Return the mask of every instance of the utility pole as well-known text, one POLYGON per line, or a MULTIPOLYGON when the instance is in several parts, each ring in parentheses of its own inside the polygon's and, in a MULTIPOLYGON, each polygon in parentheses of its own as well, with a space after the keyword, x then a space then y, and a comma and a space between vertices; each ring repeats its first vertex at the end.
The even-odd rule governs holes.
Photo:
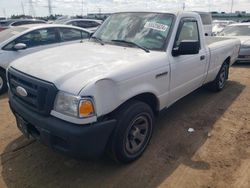
POLYGON ((184 1, 182 7, 183 11, 184 11, 186 7, 185 3, 184 1))
POLYGON ((21 6, 23 15, 25 15, 24 6, 22 0, 21 2, 21 6))
POLYGON ((35 17, 35 11, 33 5, 33 1, 31 0, 29 0, 29 12, 30 16, 35 17))
POLYGON ((231 13, 233 13, 233 8, 234 2, 235 1, 231 0, 231 13))
POLYGON ((6 20, 7 18, 6 12, 5 8, 1 9, 3 10, 3 14, 6 20))
POLYGON ((209 12, 211 12, 211 1, 209 0, 208 3, 209 8, 209 12))
POLYGON ((83 16, 83 6, 84 8, 83 3, 84 3, 83 0, 82 0, 81 5, 82 5, 81 10, 81 16, 83 16))
POLYGON ((52 5, 51 0, 48 0, 48 5, 49 15, 52 15, 53 14, 52 9, 52 5))

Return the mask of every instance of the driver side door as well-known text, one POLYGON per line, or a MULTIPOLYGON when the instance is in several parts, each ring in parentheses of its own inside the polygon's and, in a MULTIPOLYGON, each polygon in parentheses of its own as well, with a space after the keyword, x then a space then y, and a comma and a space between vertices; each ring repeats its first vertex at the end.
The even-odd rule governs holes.
POLYGON ((202 37, 200 31, 199 25, 196 19, 192 18, 186 18, 181 20, 175 39, 173 49, 178 47, 181 41, 189 41, 187 40, 195 41, 199 41, 200 47, 198 54, 183 55, 175 56, 171 55, 170 58, 171 73, 170 92, 170 101, 174 102, 201 86, 203 82, 206 75, 207 57, 207 53, 205 48, 202 48, 200 38, 202 37))

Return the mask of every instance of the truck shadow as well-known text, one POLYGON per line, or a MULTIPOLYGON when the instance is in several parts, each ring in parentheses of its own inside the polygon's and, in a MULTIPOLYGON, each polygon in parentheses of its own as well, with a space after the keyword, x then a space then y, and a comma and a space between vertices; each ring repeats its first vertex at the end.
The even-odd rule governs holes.
POLYGON ((157 120, 154 134, 150 145, 142 157, 134 163, 127 165, 120 165, 113 162, 109 158, 104 158, 97 161, 78 161, 55 153, 46 147, 34 141, 28 141, 23 136, 15 140, 6 147, 4 152, 1 156, 2 170, 2 176, 7 187, 106 187, 157 187, 172 174, 179 165, 184 165, 195 169, 210 170, 210 165, 205 161, 197 161, 192 159, 193 156, 205 142, 209 137, 208 133, 212 130, 215 123, 224 113, 240 94, 244 90, 245 86, 233 81, 229 81, 225 89, 219 93, 213 93, 203 88, 197 90, 182 99, 171 107, 161 112, 157 120), (187 128, 193 128, 195 132, 189 133, 187 128))
POLYGON ((8 97, 7 93, 0 95, 0 100, 6 99, 8 97))

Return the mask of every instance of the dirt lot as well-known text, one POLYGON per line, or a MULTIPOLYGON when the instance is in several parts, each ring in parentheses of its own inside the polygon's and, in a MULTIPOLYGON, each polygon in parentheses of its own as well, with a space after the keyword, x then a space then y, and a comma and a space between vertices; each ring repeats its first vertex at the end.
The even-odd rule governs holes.
POLYGON ((120 187, 187 187, 204 187, 208 188, 217 187, 250 187, 250 64, 246 65, 237 65, 231 68, 230 79, 224 91, 217 93, 212 93, 203 88, 194 92, 175 104, 170 108, 161 113, 150 145, 144 155, 137 161, 129 165, 119 165, 106 158, 101 159, 97 161, 78 161, 61 155, 54 152, 42 145, 32 140, 28 140, 24 138, 16 127, 14 118, 8 107, 7 96, 0 96, 0 151, 1 155, 0 162, 0 187, 75 187, 120 187), (187 131, 190 127, 194 128, 196 132, 190 133, 187 131))

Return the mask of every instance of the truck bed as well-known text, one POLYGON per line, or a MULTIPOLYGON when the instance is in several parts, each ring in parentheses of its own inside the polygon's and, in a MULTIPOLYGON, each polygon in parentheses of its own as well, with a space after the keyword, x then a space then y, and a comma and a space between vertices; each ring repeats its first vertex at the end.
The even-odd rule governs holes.
POLYGON ((210 81, 215 77, 219 70, 221 66, 221 62, 223 62, 229 57, 230 57, 229 61, 231 66, 234 62, 235 62, 238 55, 239 48, 240 44, 240 41, 237 39, 222 37, 205 37, 205 41, 210 53, 210 64, 209 66, 207 80, 210 81))
POLYGON ((220 44, 225 44, 225 41, 231 42, 229 41, 233 42, 231 41, 236 39, 231 38, 221 37, 216 37, 206 36, 205 39, 206 44, 209 46, 210 46, 216 43, 216 45, 222 43, 220 44))

